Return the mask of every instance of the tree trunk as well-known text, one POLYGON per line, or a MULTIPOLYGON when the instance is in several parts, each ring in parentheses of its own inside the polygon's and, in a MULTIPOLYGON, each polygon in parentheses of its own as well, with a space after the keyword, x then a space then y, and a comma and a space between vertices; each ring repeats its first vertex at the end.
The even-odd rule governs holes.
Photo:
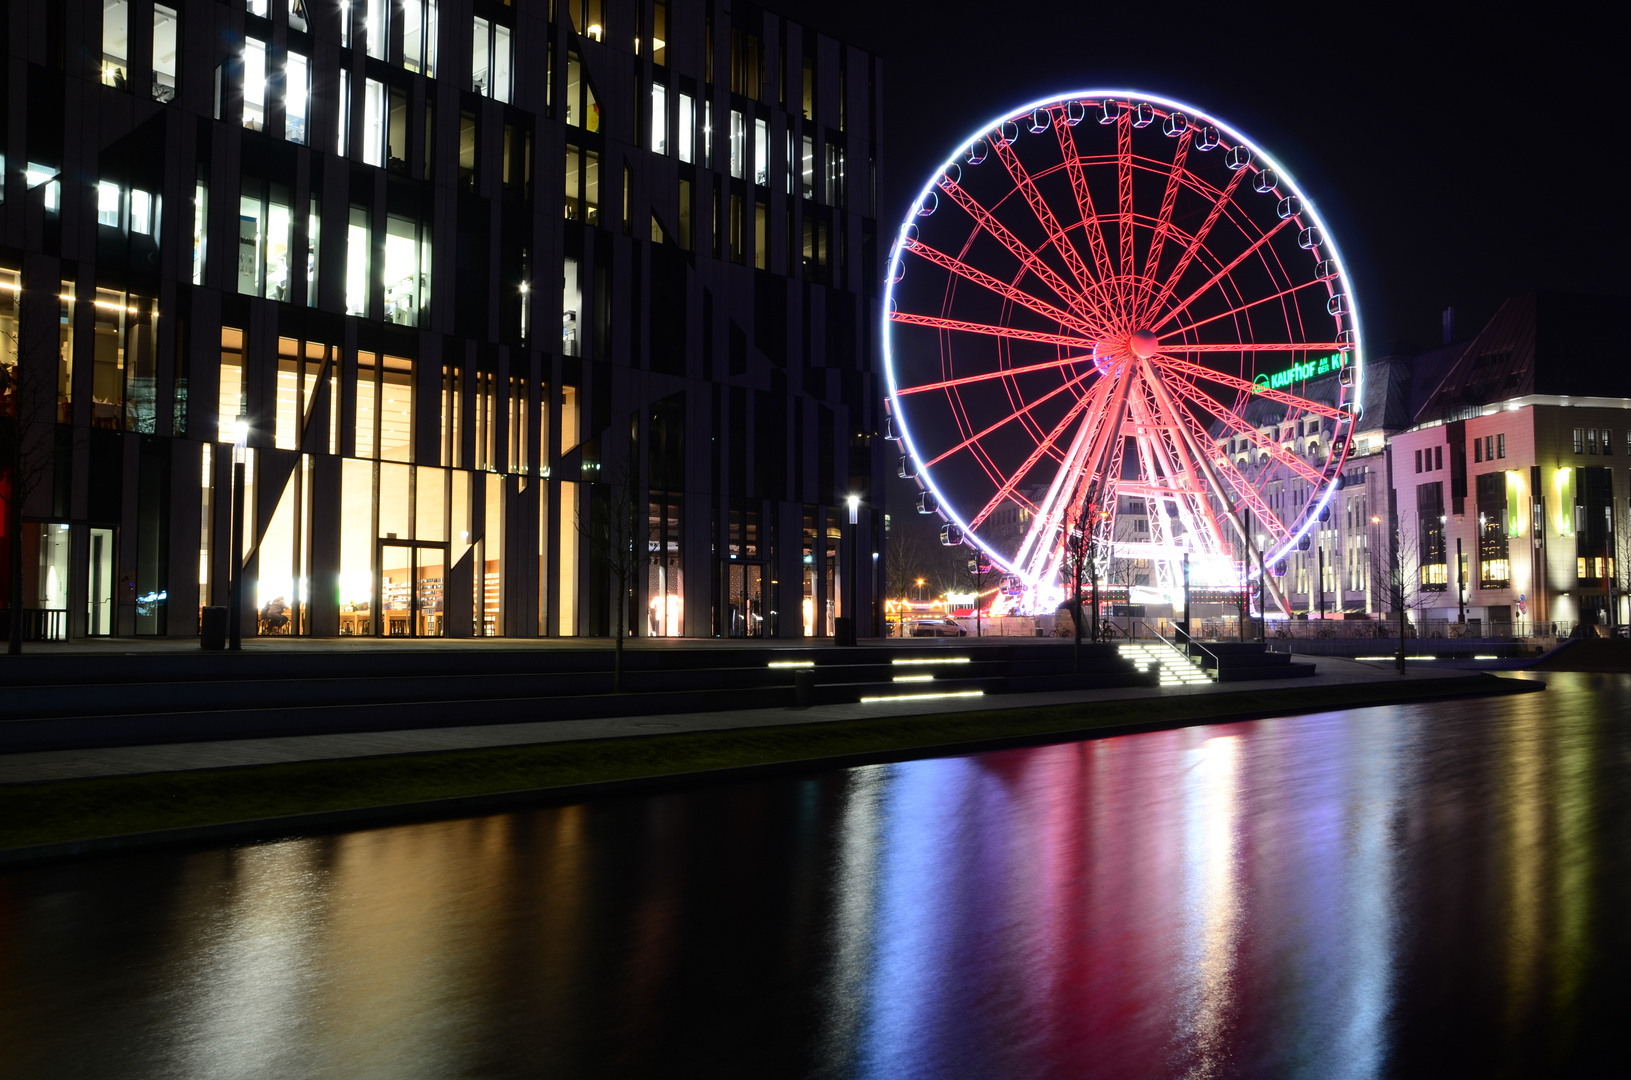
POLYGON ((1073 674, 1079 674, 1080 650, 1082 634, 1081 575, 1081 558, 1073 558, 1074 570, 1073 578, 1074 586, 1072 598, 1073 604, 1072 610, 1074 635, 1073 654, 1073 674))

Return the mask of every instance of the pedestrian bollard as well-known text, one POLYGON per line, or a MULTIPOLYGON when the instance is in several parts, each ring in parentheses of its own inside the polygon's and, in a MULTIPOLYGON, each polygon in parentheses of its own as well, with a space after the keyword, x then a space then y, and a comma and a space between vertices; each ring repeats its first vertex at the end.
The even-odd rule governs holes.
POLYGON ((814 669, 801 669, 794 672, 795 692, 795 703, 798 708, 809 708, 814 704, 815 674, 814 669))

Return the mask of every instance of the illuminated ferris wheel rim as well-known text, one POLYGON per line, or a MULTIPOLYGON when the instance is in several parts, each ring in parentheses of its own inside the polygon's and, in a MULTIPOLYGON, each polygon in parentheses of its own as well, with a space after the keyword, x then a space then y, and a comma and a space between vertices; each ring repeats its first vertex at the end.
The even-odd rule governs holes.
MULTIPOLYGON (((891 245, 881 321, 884 365, 890 413, 905 451, 913 461, 922 461, 898 394, 892 322, 895 287, 900 278, 903 236, 940 180, 979 140, 999 131, 1004 123, 1017 123, 1044 107, 1109 100, 1135 105, 1140 102, 1184 114, 1192 123, 1203 123, 1248 149, 1254 160, 1273 170, 1280 186, 1287 187, 1302 205, 1298 215, 1311 219, 1337 268, 1338 279, 1345 284, 1351 279, 1339 247, 1318 208, 1281 162, 1238 128, 1186 102, 1165 95, 1124 88, 1095 88, 1050 95, 1006 111, 976 129, 956 146, 931 174, 913 199, 891 245)), ((935 497, 938 513, 960 530, 963 540, 986 554, 1006 572, 1020 575, 1029 589, 1039 585, 1041 574, 1034 580, 979 536, 937 486, 929 469, 919 469, 917 478, 935 497)), ((1338 486, 1328 482, 1300 525, 1274 550, 1264 552, 1261 566, 1275 563, 1294 550, 1320 519, 1338 486)), ((1345 289, 1351 326, 1352 401, 1363 401, 1364 366, 1360 310, 1352 288, 1345 289)))

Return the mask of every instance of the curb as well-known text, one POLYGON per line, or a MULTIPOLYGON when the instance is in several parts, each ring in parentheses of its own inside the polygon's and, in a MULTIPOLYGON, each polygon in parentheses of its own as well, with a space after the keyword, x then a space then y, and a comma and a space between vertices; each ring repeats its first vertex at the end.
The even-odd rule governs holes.
MULTIPOLYGON (((78 857, 239 840, 262 842, 385 826, 483 815, 530 806, 561 805, 601 798, 650 794, 704 784, 731 783, 838 769, 1124 736, 1159 731, 1304 715, 1331 710, 1328 705, 1259 709, 1186 719, 1070 729, 867 752, 528 789, 254 819, 0 849, 0 867, 9 868, 78 857)), ((1481 675, 1444 681, 1484 684, 1481 689, 1468 685, 1462 694, 1426 696, 1402 694, 1351 706, 1355 708, 1385 707, 1434 701, 1530 693, 1546 690, 1544 681, 1507 680, 1481 675)))

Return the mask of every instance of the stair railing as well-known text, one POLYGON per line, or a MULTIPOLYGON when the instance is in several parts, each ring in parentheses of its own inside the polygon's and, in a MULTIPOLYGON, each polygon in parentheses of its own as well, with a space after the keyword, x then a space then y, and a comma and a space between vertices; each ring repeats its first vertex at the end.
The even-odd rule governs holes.
MULTIPOLYGON (((1156 638, 1175 651, 1188 658, 1190 655, 1187 649, 1181 648, 1174 642, 1163 636, 1145 620, 1140 620, 1145 629, 1156 638)), ((1214 668, 1220 669, 1218 656, 1213 652, 1189 636, 1187 643, 1212 658, 1214 668)))

